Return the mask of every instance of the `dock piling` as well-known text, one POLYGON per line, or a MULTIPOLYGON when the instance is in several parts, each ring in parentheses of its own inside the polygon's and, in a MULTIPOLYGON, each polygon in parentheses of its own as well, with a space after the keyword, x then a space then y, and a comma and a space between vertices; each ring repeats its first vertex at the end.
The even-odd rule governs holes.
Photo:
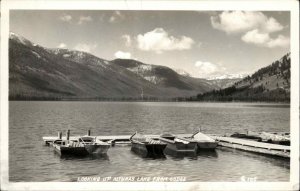
POLYGON ((91 134, 91 130, 88 130, 87 133, 88 136, 92 135, 91 134))
POLYGON ((70 130, 68 129, 66 133, 66 140, 69 141, 70 135, 70 130))
POLYGON ((58 133, 58 139, 62 139, 62 132, 60 130, 58 133))

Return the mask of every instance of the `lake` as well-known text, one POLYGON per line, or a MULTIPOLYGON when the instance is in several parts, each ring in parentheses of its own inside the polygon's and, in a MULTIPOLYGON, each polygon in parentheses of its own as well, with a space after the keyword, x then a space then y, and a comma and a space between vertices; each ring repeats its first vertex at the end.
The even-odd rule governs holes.
POLYGON ((78 177, 86 176, 103 177, 110 176, 117 177, 121 176, 150 177, 162 176, 173 177, 185 177, 187 181, 240 181, 244 178, 254 178, 258 181, 289 181, 290 171, 290 165, 289 161, 226 148, 221 148, 212 153, 201 153, 195 156, 174 156, 168 155, 164 158, 157 159, 143 158, 130 151, 130 146, 119 146, 111 147, 108 151, 107 156, 99 157, 71 158, 63 158, 56 154, 51 147, 44 146, 42 136, 57 136, 57 131, 71 130, 71 135, 84 135, 89 128, 93 135, 127 135, 132 134, 136 131, 146 134, 161 134, 165 132, 178 133, 192 133, 201 127, 202 132, 210 134, 221 134, 250 131, 290 132, 290 105, 261 103, 227 103, 161 102, 68 102, 9 101, 9 180, 13 182, 26 181, 34 182, 55 181, 77 181, 78 177))

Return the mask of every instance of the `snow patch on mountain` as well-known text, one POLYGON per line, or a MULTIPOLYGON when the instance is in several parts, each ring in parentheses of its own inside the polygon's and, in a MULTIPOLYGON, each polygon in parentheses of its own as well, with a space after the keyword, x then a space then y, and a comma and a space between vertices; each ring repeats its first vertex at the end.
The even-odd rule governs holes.
POLYGON ((49 48, 51 49, 46 49, 48 52, 53 53, 56 55, 62 55, 64 57, 72 57, 74 61, 81 61, 85 56, 85 54, 83 52, 70 50, 68 49, 63 49, 55 48, 53 49, 49 48))
POLYGON ((137 67, 129 68, 126 69, 131 70, 129 71, 133 72, 141 76, 143 76, 143 74, 147 73, 152 70, 152 66, 150 65, 138 65, 137 67))
POLYGON ((37 45, 30 42, 30 41, 23 37, 12 32, 9 33, 9 38, 18 42, 24 45, 31 46, 35 46, 37 45))
POLYGON ((223 74, 225 75, 217 76, 216 76, 208 78, 208 80, 216 80, 231 79, 240 79, 245 77, 249 74, 223 74))
POLYGON ((57 54, 61 53, 62 49, 58 49, 54 48, 55 49, 51 48, 46 48, 45 50, 50 53, 52 53, 56 55, 59 55, 57 54))
POLYGON ((158 84, 160 81, 160 79, 156 76, 145 76, 144 79, 154 84, 158 84))
POLYGON ((88 53, 74 50, 64 49, 54 48, 56 49, 46 49, 48 52, 53 53, 56 55, 61 56, 66 59, 72 61, 79 63, 87 63, 94 64, 103 68, 106 68, 109 63, 106 61, 93 56, 88 53))
POLYGON ((191 77, 191 74, 190 74, 184 70, 182 69, 174 69, 175 72, 183 76, 191 77))
POLYGON ((154 74, 153 71, 153 67, 152 65, 144 64, 140 64, 136 66, 137 67, 127 68, 127 69, 132 72, 138 75, 148 81, 154 84, 158 84, 162 79, 161 79, 154 74))
POLYGON ((63 57, 67 58, 71 56, 70 54, 63 54, 63 57))
POLYGON ((39 54, 34 51, 31 51, 36 57, 40 59, 41 57, 39 54))
POLYGON ((42 56, 36 52, 32 50, 30 51, 39 59, 44 60, 42 61, 47 62, 47 60, 42 56))
POLYGON ((104 60, 103 63, 107 65, 111 65, 110 64, 107 60, 104 60))

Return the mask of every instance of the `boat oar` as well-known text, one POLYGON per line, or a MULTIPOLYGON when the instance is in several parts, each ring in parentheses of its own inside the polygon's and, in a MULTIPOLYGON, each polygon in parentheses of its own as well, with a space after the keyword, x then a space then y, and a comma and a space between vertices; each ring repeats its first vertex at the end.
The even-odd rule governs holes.
POLYGON ((129 139, 131 141, 133 136, 137 134, 137 131, 132 135, 131 136, 129 139))

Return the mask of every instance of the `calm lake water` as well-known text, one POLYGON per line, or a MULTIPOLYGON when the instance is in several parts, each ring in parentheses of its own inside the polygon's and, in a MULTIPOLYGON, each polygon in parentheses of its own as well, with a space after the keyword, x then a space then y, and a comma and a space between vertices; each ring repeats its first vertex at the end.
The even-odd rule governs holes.
POLYGON ((254 178, 258 181, 289 181, 290 161, 224 148, 218 149, 213 153, 201 153, 196 156, 177 157, 168 155, 164 158, 158 159, 147 159, 135 154, 130 151, 130 146, 116 146, 109 149, 106 157, 66 158, 62 158, 49 147, 43 145, 42 136, 57 136, 58 131, 71 130, 71 135, 84 135, 89 128, 93 135, 129 135, 136 131, 146 134, 160 134, 164 132, 179 133, 192 133, 200 127, 204 133, 217 134, 240 132, 247 130, 256 131, 289 132, 290 112, 289 106, 278 104, 248 103, 181 103, 147 102, 20 102, 9 101, 9 181, 77 181, 77 177, 86 176, 100 177, 111 176, 115 177, 124 176, 146 177, 165 176, 169 177, 176 176, 186 177, 186 181, 241 181, 241 177, 254 178))

